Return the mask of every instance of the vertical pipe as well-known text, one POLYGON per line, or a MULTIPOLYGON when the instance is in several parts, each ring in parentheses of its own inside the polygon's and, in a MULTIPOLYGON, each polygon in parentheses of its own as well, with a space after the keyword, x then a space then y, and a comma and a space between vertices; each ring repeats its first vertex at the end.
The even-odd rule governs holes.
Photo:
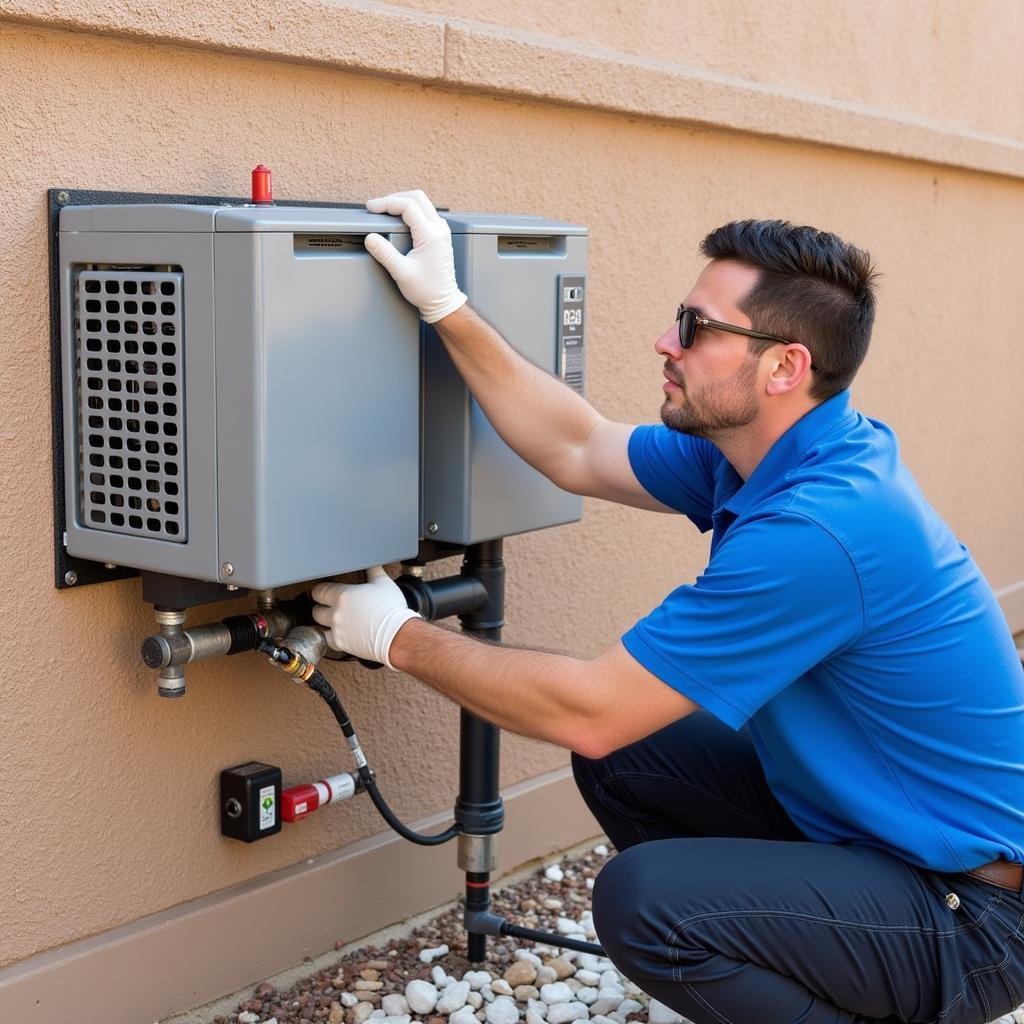
MULTIPOLYGON (((500 729, 463 709, 460 718, 460 790, 456 805, 456 818, 462 825, 468 839, 479 844, 478 850, 493 853, 494 841, 491 837, 502 829, 503 807, 499 791, 500 729)), ((489 598, 485 605, 460 617, 463 631, 487 640, 500 641, 503 623, 504 583, 504 565, 502 555, 502 539, 469 546, 460 574, 477 578, 486 588, 489 598)), ((465 875, 466 910, 487 911, 490 905, 490 870, 466 870, 465 875)), ((471 963, 482 963, 486 954, 486 935, 469 932, 467 957, 471 963)), ((478 862, 471 865, 476 868, 484 866, 478 862)))

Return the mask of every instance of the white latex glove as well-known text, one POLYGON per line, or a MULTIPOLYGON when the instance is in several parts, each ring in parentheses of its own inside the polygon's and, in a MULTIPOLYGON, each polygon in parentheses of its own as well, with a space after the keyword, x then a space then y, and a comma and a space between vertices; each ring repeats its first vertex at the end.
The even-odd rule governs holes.
POLYGON ((311 593, 317 604, 313 610, 313 618, 328 630, 328 643, 334 648, 368 660, 380 662, 393 669, 388 655, 391 644, 398 631, 409 619, 422 617, 407 607, 405 599, 400 589, 381 567, 377 566, 367 570, 368 583, 362 584, 348 584, 329 582, 318 583, 311 593))
POLYGON ((401 216, 411 232, 413 248, 408 254, 402 254, 380 234, 372 233, 365 237, 365 247, 393 277, 404 297, 419 308, 423 320, 431 325, 461 307, 467 300, 467 296, 459 290, 454 273, 454 259, 449 226, 438 214, 431 201, 422 190, 414 190, 369 200, 366 205, 370 212, 401 216))

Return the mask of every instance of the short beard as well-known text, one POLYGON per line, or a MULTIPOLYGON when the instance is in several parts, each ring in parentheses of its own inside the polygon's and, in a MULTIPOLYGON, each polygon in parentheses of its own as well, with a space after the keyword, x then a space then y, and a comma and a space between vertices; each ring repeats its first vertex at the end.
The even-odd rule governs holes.
POLYGON ((703 386, 691 395, 682 379, 677 381, 685 396, 685 404, 680 406, 673 405, 670 397, 666 399, 661 408, 661 419, 666 426, 678 432, 710 439, 726 431, 748 425, 757 417, 759 410, 755 387, 758 369, 758 359, 748 358, 730 378, 703 386))

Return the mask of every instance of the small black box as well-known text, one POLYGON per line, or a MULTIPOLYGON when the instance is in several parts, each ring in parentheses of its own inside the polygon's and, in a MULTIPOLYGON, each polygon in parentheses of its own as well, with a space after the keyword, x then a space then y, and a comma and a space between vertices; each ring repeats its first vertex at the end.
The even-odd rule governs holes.
POLYGON ((220 795, 221 831, 224 836, 250 843, 281 831, 282 825, 280 814, 282 783, 281 768, 257 762, 249 762, 223 770, 220 775, 220 795))

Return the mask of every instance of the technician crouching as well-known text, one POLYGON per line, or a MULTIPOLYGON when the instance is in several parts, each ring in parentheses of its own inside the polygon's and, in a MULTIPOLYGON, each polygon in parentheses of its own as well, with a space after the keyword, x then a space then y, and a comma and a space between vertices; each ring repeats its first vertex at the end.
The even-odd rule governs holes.
POLYGON ((662 425, 637 427, 608 421, 572 390, 520 357, 469 308, 456 283, 448 227, 421 191, 372 200, 368 209, 404 217, 415 246, 404 256, 377 234, 365 242, 442 341, 496 430, 521 457, 566 490, 659 512, 682 513, 711 536, 710 563, 693 585, 682 585, 603 654, 589 660, 483 644, 420 620, 382 569, 365 584, 318 584, 316 615, 336 647, 410 673, 491 723, 570 748, 582 796, 619 850, 595 883, 594 916, 601 942, 626 976, 697 1024, 881 1020, 983 1024, 1024 1001, 1024 674, 996 599, 971 557, 920 494, 887 427, 852 410, 847 389, 866 354, 874 316, 873 271, 868 255, 829 233, 776 221, 736 221, 710 233, 700 248, 710 260, 654 349, 664 358, 662 425))

